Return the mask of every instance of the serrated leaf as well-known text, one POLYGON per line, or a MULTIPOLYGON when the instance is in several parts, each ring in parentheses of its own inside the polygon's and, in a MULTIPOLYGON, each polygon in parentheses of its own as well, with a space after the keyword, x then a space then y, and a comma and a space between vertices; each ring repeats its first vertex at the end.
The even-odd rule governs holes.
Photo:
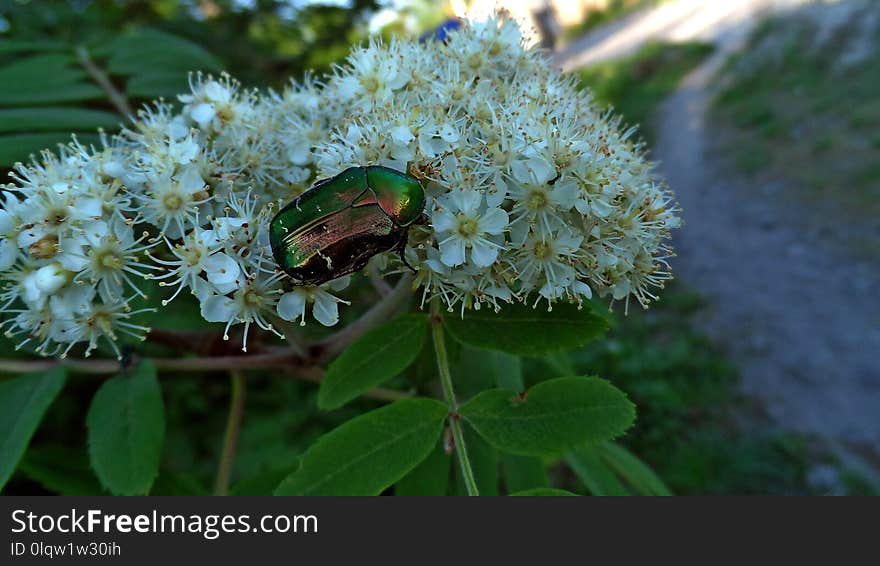
POLYGON ((511 493, 510 496, 578 496, 578 494, 569 491, 558 489, 544 487, 546 488, 538 488, 520 491, 515 493, 511 493))
POLYGON ((434 448, 426 459, 419 464, 395 485, 395 495, 402 496, 446 496, 449 485, 452 457, 445 452, 441 442, 437 442, 434 448))
POLYGON ((330 364, 319 389, 317 400, 319 408, 326 410, 335 409, 354 399, 376 386, 396 376, 414 362, 424 345, 428 327, 427 314, 412 314, 397 318, 367 333, 349 347, 335 360, 330 364))
POLYGON ((544 463, 539 458, 509 454, 503 454, 501 459, 504 482, 508 493, 548 486, 548 478, 544 463))
POLYGON ((88 458, 84 446, 77 449, 60 446, 43 446, 29 448, 19 466, 19 471, 29 479, 36 482, 49 491, 64 496, 89 496, 106 494, 89 466, 88 458))
POLYGON ((514 391, 498 389, 481 393, 460 408, 460 416, 470 424, 488 441, 500 450, 516 454, 537 456, 563 453, 588 443, 609 440, 621 434, 632 425, 635 415, 634 406, 622 392, 606 381, 592 377, 566 377, 545 381, 534 386, 523 397, 514 391))
POLYGON ((102 127, 115 127, 121 122, 120 117, 114 113, 96 110, 67 107, 27 107, 29 108, 0 109, 0 132, 30 131, 87 130, 96 130, 102 127))
POLYGON ((164 406, 155 367, 150 361, 144 360, 128 372, 105 381, 94 396, 87 416, 88 438, 90 461, 101 483, 114 494, 131 495, 147 494, 158 474, 165 429, 164 406))
POLYGON ((648 465, 620 444, 609 442, 597 446, 596 448, 600 456, 608 465, 612 469, 630 485, 635 493, 643 495, 671 496, 672 492, 648 465))
POLYGON ((44 372, 31 374, 0 382, 0 490, 4 486, 14 471, 47 410, 62 389, 66 378, 66 371, 61 367, 56 367, 44 372))
POLYGON ((565 460, 590 493, 596 496, 619 496, 630 495, 629 491, 613 471, 601 458, 595 446, 588 446, 575 451, 568 455, 565 460))
POLYGON ((420 398, 403 400, 356 417, 319 438, 302 457, 300 468, 284 480, 275 491, 276 495, 376 495, 399 480, 427 457, 439 438, 447 412, 446 405, 436 400, 420 398))
POLYGON ((549 312, 543 307, 534 308, 519 303, 505 306, 499 313, 489 309, 467 311, 463 318, 457 314, 444 314, 444 323, 453 337, 463 343, 480 348, 500 351, 523 356, 539 356, 580 347, 601 335, 607 328, 606 320, 594 312, 588 303, 580 310, 575 304, 557 302, 549 312))

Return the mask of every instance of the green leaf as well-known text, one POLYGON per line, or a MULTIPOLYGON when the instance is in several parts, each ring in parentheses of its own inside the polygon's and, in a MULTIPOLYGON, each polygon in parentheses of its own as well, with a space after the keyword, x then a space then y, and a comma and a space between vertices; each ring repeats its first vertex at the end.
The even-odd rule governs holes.
POLYGON ((64 102, 92 100, 104 98, 105 94, 100 88, 89 82, 87 73, 80 67, 71 53, 50 53, 18 58, 15 62, 0 67, 0 85, 15 85, 14 88, 0 88, 0 105, 24 105, 28 106, 64 102))
POLYGON ((518 391, 523 391, 525 387, 523 376, 522 360, 519 357, 502 352, 486 352, 486 355, 493 361, 495 383, 498 388, 507 389, 518 391))
POLYGON ((579 495, 569 491, 558 489, 544 487, 546 488, 538 488, 521 491, 515 493, 511 493, 510 496, 575 496, 579 495))
POLYGON ((96 130, 102 127, 116 127, 121 121, 119 116, 113 113, 96 110, 67 107, 27 107, 29 108, 0 109, 0 133, 22 131, 96 130))
POLYGON ((399 480, 428 456, 440 436, 447 413, 447 407, 439 401, 421 398, 403 400, 354 418, 319 438, 302 457, 300 468, 284 480, 275 491, 276 495, 376 495, 399 480))
POLYGON ((542 382, 534 386, 523 396, 512 391, 499 389, 483 392, 461 407, 460 412, 463 419, 470 424, 488 441, 501 450, 517 454, 538 456, 563 453, 587 443, 608 440, 620 435, 632 425, 635 415, 634 405, 628 400, 625 394, 606 381, 592 377, 565 377, 542 382))
POLYGON ((588 446, 575 451, 568 455, 565 460, 590 493, 597 496, 617 496, 630 495, 630 492, 613 471, 601 458, 595 446, 588 446))
POLYGON ((84 447, 77 449, 61 446, 45 446, 43 447, 31 447, 26 453, 19 466, 19 471, 28 478, 38 483, 47 490, 60 495, 69 496, 88 496, 106 494, 91 469, 88 460, 84 447))
POLYGON ((132 30, 111 42, 108 51, 110 56, 106 66, 112 74, 129 75, 137 75, 142 73, 147 66, 165 71, 181 71, 184 75, 191 71, 200 71, 219 72, 223 67, 216 58, 200 46, 184 38, 149 28, 141 28, 132 30), (145 52, 145 46, 150 48, 145 52), (145 61, 145 54, 149 59, 145 61))
POLYGON ((5 485, 18 464, 38 426, 50 405, 60 392, 65 382, 66 372, 62 367, 56 367, 44 372, 31 374, 0 382, 0 490, 5 485))
POLYGON ((101 483, 115 494, 130 495, 147 494, 157 476, 165 432, 164 406, 155 367, 150 361, 144 360, 127 373, 116 376, 104 382, 93 398, 87 417, 89 452, 92 465, 101 483))
POLYGON ((548 487, 548 479, 546 469, 543 463, 540 459, 533 457, 508 454, 503 454, 501 458, 504 481, 508 493, 521 491, 533 488, 548 487))
POLYGON ((335 409, 354 399, 376 386, 396 376, 409 366, 418 356, 424 345, 427 332, 427 314, 413 314, 400 317, 367 333, 344 351, 329 367, 319 389, 317 401, 319 408, 326 410, 335 409))
POLYGON ((597 446, 596 448, 602 458, 607 464, 611 468, 629 484, 637 494, 644 495, 671 496, 672 492, 648 465, 620 444, 609 442, 597 446))
POLYGON ((639 458, 617 443, 607 442, 578 449, 566 456, 565 460, 579 478, 593 495, 673 495, 659 477, 643 462, 639 458))
POLYGON ((62 43, 54 42, 46 39, 42 39, 37 41, 23 40, 13 40, 5 39, 0 42, 0 55, 5 55, 14 53, 33 52, 63 51, 70 50, 68 46, 62 43))
POLYGON ((441 442, 437 442, 435 447, 427 458, 418 465, 398 482, 395 487, 395 495, 402 496, 442 496, 447 494, 450 477, 450 466, 452 462, 452 457, 446 453, 441 442))
POLYGON ((176 96, 189 90, 186 73, 178 72, 151 72, 133 76, 126 82, 126 94, 131 97, 140 98, 153 98, 166 97, 171 98, 176 96))
POLYGON ((465 345, 459 345, 460 350, 457 359, 450 358, 452 375, 454 376, 456 393, 462 398, 468 398, 486 390, 497 386, 496 382, 499 372, 492 355, 496 353, 475 348, 465 345))
POLYGON ((602 334, 607 328, 606 320, 594 312, 587 303, 582 309, 571 303, 556 303, 550 312, 541 307, 535 308, 518 303, 506 306, 498 313, 491 309, 486 309, 467 311, 463 319, 457 313, 444 315, 444 324, 458 341, 476 347, 525 356, 539 356, 580 347, 602 334))
MULTIPOLYGON (((57 149, 58 143, 65 144, 71 141, 71 132, 54 132, 53 133, 17 134, 0 135, 0 167, 11 165, 18 161, 26 161, 30 155, 44 149, 57 149)), ((98 134, 78 134, 77 139, 85 145, 92 143, 98 143, 99 139, 98 134)))

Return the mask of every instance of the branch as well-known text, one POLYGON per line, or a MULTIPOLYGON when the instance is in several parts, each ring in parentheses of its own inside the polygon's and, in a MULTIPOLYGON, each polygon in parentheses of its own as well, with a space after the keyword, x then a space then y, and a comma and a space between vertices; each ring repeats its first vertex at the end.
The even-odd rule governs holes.
POLYGON ((87 50, 84 46, 78 46, 76 50, 77 59, 81 65, 98 85, 104 90, 110 101, 119 113, 128 118, 134 115, 134 114, 126 98, 113 84, 105 72, 93 62, 87 50))
POLYGON ((313 345, 311 349, 311 358, 317 365, 327 361, 343 351, 346 347, 368 331, 391 317, 398 308, 409 296, 411 292, 412 275, 406 272, 399 280, 390 293, 375 304, 358 319, 338 332, 313 345))
POLYGON ((367 267, 366 272, 370 283, 381 297, 385 297, 392 293, 392 288, 385 280, 379 272, 378 268, 376 267, 375 263, 370 263, 367 267))

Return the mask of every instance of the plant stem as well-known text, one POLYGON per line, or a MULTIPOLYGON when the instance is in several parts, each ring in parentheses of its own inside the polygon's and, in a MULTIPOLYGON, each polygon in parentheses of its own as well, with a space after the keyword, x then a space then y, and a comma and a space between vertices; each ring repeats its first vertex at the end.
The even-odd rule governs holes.
POLYGON ((439 375, 445 399, 449 408, 449 422, 464 481, 468 495, 473 496, 479 495, 478 489, 467 452, 460 417, 458 413, 458 404, 455 396, 446 348, 439 299, 435 297, 431 302, 431 320, 432 334, 436 355, 439 375))
POLYGON ((227 495, 240 431, 244 407, 245 395, 245 381, 243 373, 237 370, 230 370, 231 384, 231 396, 226 428, 224 435, 222 451, 215 480, 214 495, 227 495))
POLYGON ((85 46, 78 46, 76 50, 77 59, 80 64, 89 74, 92 78, 105 92, 109 100, 120 114, 127 118, 133 116, 133 112, 125 96, 115 87, 107 74, 93 62, 85 46))

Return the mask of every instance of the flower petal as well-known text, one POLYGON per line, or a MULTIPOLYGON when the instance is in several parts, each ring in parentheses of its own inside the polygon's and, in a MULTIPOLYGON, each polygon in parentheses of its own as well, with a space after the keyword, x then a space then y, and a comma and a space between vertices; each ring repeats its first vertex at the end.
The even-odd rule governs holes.
POLYGON ((471 256, 473 264, 480 267, 487 267, 493 264, 497 258, 498 254, 498 250, 494 247, 489 245, 485 240, 480 239, 473 242, 471 248, 472 252, 471 256))
POLYGON ((501 234, 507 226, 509 222, 509 216, 505 211, 499 208, 493 208, 487 210, 481 218, 479 222, 479 232, 495 235, 501 234))
POLYGON ((293 321, 301 318, 305 315, 306 297, 304 293, 297 291, 292 291, 282 295, 277 304, 276 308, 279 315, 282 319, 289 321, 293 321))
POLYGON ((339 321, 337 299, 328 293, 319 290, 314 293, 314 303, 312 311, 313 317, 319 322, 325 326, 333 326, 339 321))
POLYGON ((465 260, 465 242, 456 237, 451 237, 440 244, 441 260, 446 266, 454 267, 463 264, 465 260))

